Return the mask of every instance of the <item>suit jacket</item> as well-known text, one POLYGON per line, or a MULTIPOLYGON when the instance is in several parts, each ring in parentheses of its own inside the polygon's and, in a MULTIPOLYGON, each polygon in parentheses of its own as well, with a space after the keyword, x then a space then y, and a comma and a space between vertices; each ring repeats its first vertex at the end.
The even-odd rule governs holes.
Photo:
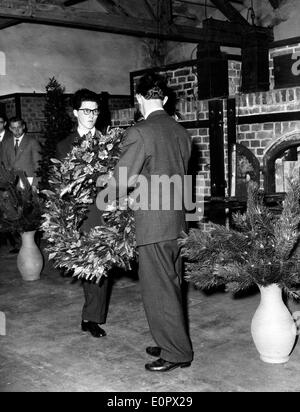
POLYGON ((67 136, 66 138, 60 141, 57 145, 56 151, 56 155, 57 159, 62 160, 63 160, 72 149, 73 145, 76 140, 80 138, 80 136, 77 131, 76 131, 67 136))
MULTIPOLYGON (((127 196, 127 189, 120 181, 120 167, 126 167, 130 186, 134 187, 136 180, 135 176, 142 176, 148 181, 148 192, 147 201, 149 210, 135 210, 136 232, 137 245, 144 245, 169 240, 177 239, 182 230, 186 230, 184 206, 179 210, 172 206, 172 202, 181 191, 180 185, 187 173, 191 150, 191 138, 185 129, 163 110, 157 110, 149 115, 147 119, 138 123, 127 130, 122 149, 121 157, 114 171, 114 175, 119 191, 118 197, 127 196), (154 185, 151 186, 151 179, 153 175, 171 177, 177 175, 181 180, 180 184, 176 183, 170 193, 170 210, 163 210, 162 190, 157 191, 154 185), (160 204, 160 210, 151 210, 154 208, 158 209, 156 204, 160 204)), ((113 190, 113 186, 109 185, 109 191, 113 190)), ((181 200, 183 204, 183 194, 181 200)))
POLYGON ((0 143, 0 164, 2 164, 3 160, 3 141, 7 139, 11 136, 12 136, 11 132, 7 130, 6 130, 4 134, 4 136, 1 142, 0 143))
POLYGON ((15 155, 14 146, 14 139, 12 135, 8 136, 3 141, 2 147, 3 149, 3 163, 7 169, 11 169, 23 171, 26 173, 27 177, 34 177, 33 184, 37 183, 38 179, 36 173, 38 168, 40 167, 39 162, 41 158, 41 150, 40 145, 37 140, 33 137, 25 134, 19 146, 18 150, 17 155, 15 155))

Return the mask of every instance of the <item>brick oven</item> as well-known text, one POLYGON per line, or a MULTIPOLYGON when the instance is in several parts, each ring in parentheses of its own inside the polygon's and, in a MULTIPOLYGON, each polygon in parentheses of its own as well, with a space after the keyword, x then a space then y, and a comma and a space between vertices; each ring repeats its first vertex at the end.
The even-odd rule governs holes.
MULTIPOLYGON (((204 191, 205 199, 205 216, 201 225, 210 220, 222 223, 228 221, 228 213, 244 208, 246 199, 246 180, 251 179, 257 181, 264 190, 271 205, 281 198, 286 188, 287 179, 292 175, 299 172, 300 158, 300 72, 291 79, 283 77, 277 62, 287 64, 285 59, 289 57, 295 68, 295 56, 300 55, 299 38, 294 44, 292 38, 288 41, 273 43, 269 53, 270 90, 247 93, 241 93, 241 57, 228 55, 228 84, 229 96, 204 100, 198 100, 196 61, 183 62, 177 65, 171 65, 159 70, 168 76, 170 85, 177 94, 177 111, 180 115, 178 120, 191 134, 193 142, 194 171, 201 177, 202 187, 196 187, 196 191, 204 191)), ((112 125, 126 127, 133 123, 135 109, 133 107, 112 112, 112 125)), ((146 71, 131 73, 132 96, 136 79, 146 71)))

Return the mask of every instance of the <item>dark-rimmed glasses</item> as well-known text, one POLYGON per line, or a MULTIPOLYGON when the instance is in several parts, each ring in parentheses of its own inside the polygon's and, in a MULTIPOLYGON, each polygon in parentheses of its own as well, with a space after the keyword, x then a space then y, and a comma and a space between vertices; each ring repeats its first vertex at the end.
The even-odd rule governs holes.
POLYGON ((83 108, 85 109, 79 109, 77 110, 83 111, 84 115, 90 115, 92 112, 94 116, 99 115, 99 111, 100 113, 99 109, 95 109, 91 110, 93 109, 83 108))

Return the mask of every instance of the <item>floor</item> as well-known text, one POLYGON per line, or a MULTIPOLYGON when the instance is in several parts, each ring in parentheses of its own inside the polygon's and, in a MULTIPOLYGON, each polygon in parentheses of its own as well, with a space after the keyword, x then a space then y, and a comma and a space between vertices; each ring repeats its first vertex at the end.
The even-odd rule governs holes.
MULTIPOLYGON (((40 280, 33 282, 23 282, 16 266, 16 255, 9 254, 6 245, 0 249, 0 311, 5 312, 7 323, 6 336, 0 336, 0 392, 194 392, 273 392, 300 391, 300 347, 297 343, 288 363, 278 365, 261 362, 251 337, 249 324, 259 302, 259 293, 234 299, 231 295, 221 292, 208 295, 190 286, 188 292, 190 332, 194 347, 195 359, 190 368, 174 370, 165 374, 146 372, 143 365, 150 360, 145 351, 145 347, 153 344, 147 325, 140 297, 138 280, 132 276, 120 276, 114 280, 107 324, 104 326, 108 337, 96 339, 80 331, 80 315, 84 296, 79 282, 63 276, 47 261, 40 280)), ((300 305, 290 301, 289 305, 292 311, 300 310, 300 305)))

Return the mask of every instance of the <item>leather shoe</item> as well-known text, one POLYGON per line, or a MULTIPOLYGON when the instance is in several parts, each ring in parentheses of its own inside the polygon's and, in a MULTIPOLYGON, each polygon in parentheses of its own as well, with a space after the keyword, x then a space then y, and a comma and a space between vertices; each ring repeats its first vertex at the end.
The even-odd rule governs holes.
POLYGON ((87 332, 87 331, 90 332, 93 337, 97 338, 106 336, 106 333, 97 323, 89 321, 86 322, 82 321, 81 326, 82 331, 87 332))
POLYGON ((150 356, 159 357, 161 353, 161 348, 159 347, 151 347, 151 346, 146 348, 146 353, 150 355, 150 356))
POLYGON ((161 358, 160 358, 155 361, 151 363, 145 365, 146 370, 154 372, 167 372, 179 367, 183 368, 191 366, 191 362, 181 362, 175 363, 166 361, 161 358))

